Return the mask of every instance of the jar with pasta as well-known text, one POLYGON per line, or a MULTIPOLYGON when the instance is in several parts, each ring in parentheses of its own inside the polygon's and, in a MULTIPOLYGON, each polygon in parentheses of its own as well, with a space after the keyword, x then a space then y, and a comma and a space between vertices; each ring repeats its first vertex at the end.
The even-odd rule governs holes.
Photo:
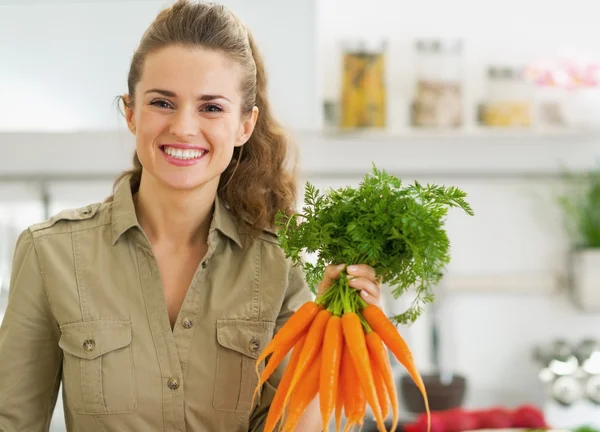
POLYGON ((361 129, 365 128, 382 129, 386 127, 387 106, 386 99, 386 61, 385 56, 386 42, 370 43, 363 41, 343 42, 340 117, 340 128, 345 129, 361 129))

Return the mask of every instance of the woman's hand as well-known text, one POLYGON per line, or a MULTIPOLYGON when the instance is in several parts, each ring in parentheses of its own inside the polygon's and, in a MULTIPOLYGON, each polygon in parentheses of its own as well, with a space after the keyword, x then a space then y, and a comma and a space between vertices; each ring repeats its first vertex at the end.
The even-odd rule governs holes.
POLYGON ((366 303, 374 305, 381 308, 381 295, 380 284, 377 279, 375 270, 370 266, 363 264, 348 266, 347 269, 345 264, 339 265, 330 265, 325 268, 324 277, 320 284, 319 283, 317 298, 323 295, 332 284, 334 280, 339 278, 341 272, 345 267, 349 278, 349 286, 360 291, 360 295, 366 303))

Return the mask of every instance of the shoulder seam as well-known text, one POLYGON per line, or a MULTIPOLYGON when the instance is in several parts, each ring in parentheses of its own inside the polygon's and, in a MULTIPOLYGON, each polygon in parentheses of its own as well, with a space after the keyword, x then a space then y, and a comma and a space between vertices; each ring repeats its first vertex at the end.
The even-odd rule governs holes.
POLYGON ((98 228, 108 225, 112 222, 108 221, 103 223, 102 223, 89 227, 81 227, 77 228, 73 227, 67 231, 57 232, 49 231, 51 227, 46 228, 34 231, 31 231, 33 238, 39 238, 54 235, 68 234, 77 232, 81 232, 98 228))
POLYGON ((36 238, 52 234, 59 234, 65 232, 74 232, 86 230, 105 225, 110 223, 110 220, 103 223, 97 221, 95 225, 83 228, 77 226, 79 222, 91 221, 98 218, 98 216, 103 205, 103 203, 96 203, 76 209, 71 209, 58 213, 45 221, 28 226, 28 229, 33 235, 36 238), (53 232, 53 228, 62 222, 65 222, 69 225, 68 230, 57 232, 53 232), (77 217, 77 213, 83 210, 83 212, 77 217), (85 210, 89 210, 86 214, 85 210), (67 212, 75 212, 72 214, 67 212))

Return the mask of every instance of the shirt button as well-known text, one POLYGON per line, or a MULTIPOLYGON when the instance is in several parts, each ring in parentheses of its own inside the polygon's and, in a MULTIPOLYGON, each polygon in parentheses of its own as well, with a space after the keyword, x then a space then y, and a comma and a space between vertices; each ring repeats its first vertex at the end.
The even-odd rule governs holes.
POLYGON ((94 350, 95 346, 95 341, 92 339, 88 339, 83 342, 83 347, 85 351, 90 352, 94 350))
POLYGON ((251 351, 254 352, 258 351, 260 347, 260 344, 258 340, 253 338, 250 342, 249 346, 251 351))
POLYGON ((207 261, 203 261, 201 265, 203 269, 206 269, 207 267, 207 261))
POLYGON ((175 390, 179 388, 179 380, 176 378, 171 378, 167 381, 167 385, 171 390, 175 390))
POLYGON ((193 322, 190 318, 186 317, 182 319, 182 326, 186 329, 188 329, 192 328, 193 324, 193 322))

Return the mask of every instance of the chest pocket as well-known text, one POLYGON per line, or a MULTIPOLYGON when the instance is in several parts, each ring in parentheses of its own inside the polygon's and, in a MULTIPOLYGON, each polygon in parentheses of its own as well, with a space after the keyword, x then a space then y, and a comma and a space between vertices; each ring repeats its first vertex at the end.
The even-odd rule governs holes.
POLYGON ((127 321, 102 320, 72 323, 61 326, 62 334, 58 344, 64 351, 63 370, 63 384, 68 404, 75 412, 82 414, 112 414, 132 412, 136 409, 137 401, 131 347, 132 336, 131 323, 127 321))
MULTIPOLYGON (((258 379, 255 368, 256 360, 262 351, 272 339, 275 323, 263 321, 239 320, 217 320, 217 338, 218 342, 213 405, 216 410, 224 411, 249 412, 251 408, 252 396, 258 379)), ((259 373, 264 369, 264 361, 260 366, 259 373)))

